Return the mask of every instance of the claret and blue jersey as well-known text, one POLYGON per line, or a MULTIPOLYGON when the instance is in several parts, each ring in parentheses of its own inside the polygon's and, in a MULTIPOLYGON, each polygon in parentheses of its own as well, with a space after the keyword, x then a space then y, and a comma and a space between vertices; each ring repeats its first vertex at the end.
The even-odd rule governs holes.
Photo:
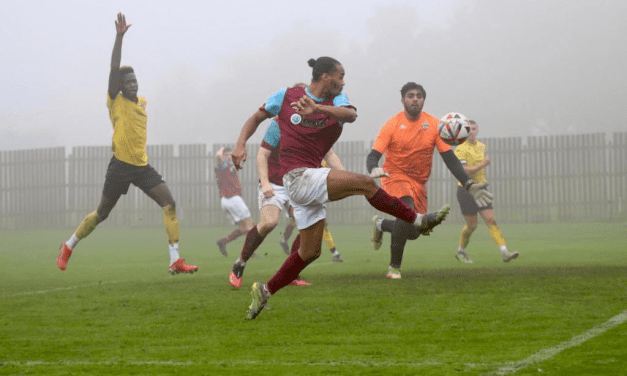
POLYGON ((328 115, 319 113, 301 116, 290 104, 296 102, 306 94, 319 104, 340 107, 353 107, 344 93, 332 98, 318 98, 314 96, 306 89, 298 87, 280 89, 272 95, 260 109, 276 117, 280 132, 280 158, 281 176, 295 168, 304 167, 317 168, 326 154, 341 135, 343 124, 328 115))

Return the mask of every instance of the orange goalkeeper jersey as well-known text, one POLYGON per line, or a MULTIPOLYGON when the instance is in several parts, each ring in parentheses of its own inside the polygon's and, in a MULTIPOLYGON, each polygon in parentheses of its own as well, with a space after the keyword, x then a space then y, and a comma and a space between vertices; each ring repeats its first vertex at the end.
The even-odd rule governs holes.
POLYGON ((426 184, 431 172, 434 147, 441 153, 452 149, 451 147, 442 141, 438 134, 437 128, 439 119, 423 111, 417 121, 411 121, 406 117, 405 112, 401 111, 389 120, 381 129, 373 146, 374 150, 386 155, 383 169, 392 176, 402 174, 422 184, 426 184))

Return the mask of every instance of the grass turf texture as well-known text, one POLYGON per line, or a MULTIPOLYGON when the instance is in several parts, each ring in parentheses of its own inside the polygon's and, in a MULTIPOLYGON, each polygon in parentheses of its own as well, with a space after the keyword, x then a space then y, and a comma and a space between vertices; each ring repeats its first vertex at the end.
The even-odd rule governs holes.
POLYGON ((389 234, 385 234, 382 249, 373 251, 370 241, 370 226, 329 227, 345 263, 331 263, 331 255, 323 242, 322 256, 300 275, 314 284, 310 287, 286 287, 270 299, 269 304, 255 321, 243 321, 250 298, 249 289, 254 281, 266 281, 286 258, 278 243, 281 231, 272 232, 257 252, 265 257, 248 261, 241 290, 233 289, 227 282, 228 272, 243 245, 243 237, 228 245, 229 257, 223 257, 215 245, 215 240, 233 230, 229 227, 204 229, 181 227, 181 256, 201 268, 198 274, 170 276, 167 271, 168 257, 165 231, 161 228, 118 229, 101 227, 77 246, 65 272, 58 271, 55 261, 59 243, 69 237, 73 230, 3 231, 0 257, 3 269, 0 279, 0 374, 83 375, 231 375, 235 374, 276 375, 287 374, 310 375, 460 375, 497 374, 507 366, 517 364, 516 375, 559 374, 626 374, 627 322, 536 363, 524 361, 544 349, 553 348, 627 311, 627 251, 624 247, 627 222, 613 223, 565 223, 508 225, 501 227, 511 249, 521 252, 519 258, 505 265, 485 226, 477 228, 467 251, 475 264, 463 264, 454 259, 461 224, 444 223, 432 235, 407 243, 401 280, 385 280, 389 256, 389 234))

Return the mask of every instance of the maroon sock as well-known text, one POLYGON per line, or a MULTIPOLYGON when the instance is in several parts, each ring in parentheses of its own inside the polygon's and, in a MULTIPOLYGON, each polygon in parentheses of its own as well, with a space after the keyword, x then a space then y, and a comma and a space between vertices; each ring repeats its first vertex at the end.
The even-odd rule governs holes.
POLYGON ((232 233, 221 239, 221 242, 225 244, 226 244, 234 240, 240 236, 243 235, 243 232, 238 229, 237 229, 232 232, 232 233))
POLYGON ((248 261, 253 254, 266 237, 260 235, 257 229, 257 226, 254 226, 248 233, 240 256, 244 262, 248 261))
POLYGON ((297 252, 300 247, 300 241, 301 237, 300 234, 298 234, 293 243, 291 249, 291 253, 293 253, 297 252))
POLYGON ((395 216, 395 217, 407 222, 412 223, 416 220, 417 214, 411 207, 398 198, 391 196, 381 188, 371 198, 366 200, 375 208, 385 213, 395 216))
POLYGON ((281 267, 267 283, 267 288, 270 293, 273 294, 293 281, 308 264, 302 260, 297 251, 290 254, 281 267))

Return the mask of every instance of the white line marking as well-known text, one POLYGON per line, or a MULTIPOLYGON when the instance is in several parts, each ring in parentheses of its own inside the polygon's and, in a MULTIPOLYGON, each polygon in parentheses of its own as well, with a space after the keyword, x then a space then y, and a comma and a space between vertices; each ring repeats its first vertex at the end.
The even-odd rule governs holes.
MULTIPOLYGON (((79 366, 117 366, 121 365, 134 366, 178 366, 182 367, 187 366, 214 365, 267 365, 290 366, 350 366, 373 367, 410 367, 415 368, 437 366, 443 365, 443 363, 436 361, 414 362, 378 362, 356 361, 324 361, 302 362, 286 362, 267 360, 262 361, 230 360, 211 360, 199 362, 195 361, 186 361, 182 362, 172 361, 96 361, 92 362, 88 361, 14 361, 0 361, 0 366, 29 367, 79 366)), ((465 365, 471 368, 476 367, 482 367, 491 366, 488 364, 477 364, 473 363, 465 365)))
POLYGON ((544 349, 519 362, 511 362, 495 371, 484 374, 486 376, 496 375, 496 376, 513 374, 522 369, 549 359, 566 349, 579 345, 613 328, 626 322, 627 320, 627 309, 619 314, 611 318, 607 321, 585 332, 555 346, 544 349))
POLYGON ((66 291, 97 286, 101 285, 119 283, 116 281, 105 281, 91 284, 56 288, 48 290, 29 291, 10 295, 2 296, 1 299, 7 298, 32 295, 44 294, 61 291, 66 291))

